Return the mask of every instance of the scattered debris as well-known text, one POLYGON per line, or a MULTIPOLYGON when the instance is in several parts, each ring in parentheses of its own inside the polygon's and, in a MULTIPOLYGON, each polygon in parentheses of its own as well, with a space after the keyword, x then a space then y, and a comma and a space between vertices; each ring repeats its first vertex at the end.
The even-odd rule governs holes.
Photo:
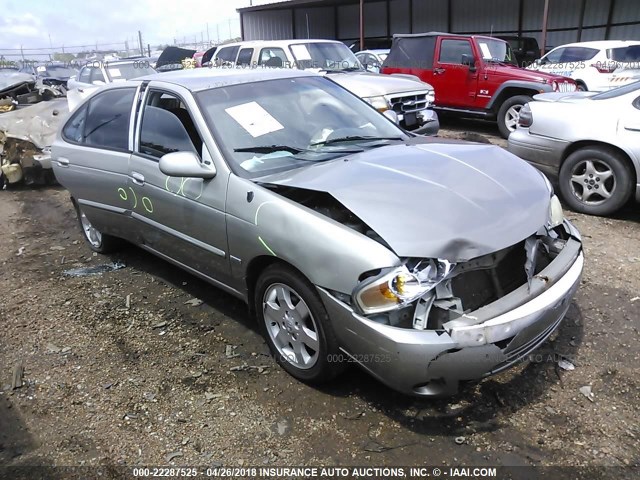
POLYGON ((23 387, 23 380, 24 368, 21 362, 14 367, 13 372, 11 388, 14 390, 23 387))
POLYGON ((575 368, 574 364, 569 361, 565 359, 560 359, 558 362, 558 366, 564 370, 571 371, 575 369, 575 368))
POLYGON ((65 250, 65 247, 56 245, 57 246, 52 246, 51 245, 50 250, 55 251, 60 251, 65 250))
POLYGON ((636 302, 636 301, 640 300, 640 296, 637 296, 633 298, 629 301, 632 303, 636 302))
POLYGON ((22 247, 19 247, 17 254, 17 256, 21 256, 24 252, 25 250, 25 246, 20 246, 22 247))
POLYGON ((152 329, 157 329, 166 327, 169 324, 165 321, 162 321, 152 326, 152 329))
POLYGON ((171 453, 170 453, 165 456, 165 460, 168 464, 169 463, 173 460, 178 457, 182 457, 184 453, 180 452, 173 452, 171 453))
POLYGON ((276 426, 277 433, 281 436, 285 435, 289 430, 290 432, 290 424, 288 420, 284 419, 277 421, 276 426))
POLYGON ((454 440, 456 444, 461 445, 465 443, 466 441, 466 437, 462 436, 459 436, 454 439, 454 440))
POLYGON ((227 359, 228 359, 234 358, 240 356, 239 354, 235 353, 235 348, 236 350, 237 346, 231 345, 226 345, 226 347, 225 354, 227 359))
POLYGON ((125 302, 125 306, 127 310, 129 310, 131 305, 131 294, 127 294, 126 297, 125 302))
POLYGON ((594 402, 594 395, 592 391, 592 387, 588 385, 580 388, 579 390, 586 398, 592 402, 594 402))
POLYGON ((91 276, 100 275, 107 272, 121 269, 126 267, 125 263, 118 262, 114 262, 109 264, 104 264, 88 267, 84 267, 67 270, 63 272, 64 275, 76 277, 91 276))
POLYGON ((56 353, 54 354, 60 353, 62 349, 54 344, 50 343, 49 342, 46 346, 46 348, 48 353, 56 353))
POLYGON ((199 306, 203 304, 203 301, 199 299, 195 298, 184 302, 185 305, 189 305, 195 307, 199 306))
POLYGON ((245 364, 237 366, 235 366, 230 368, 229 371, 233 372, 238 371, 242 371, 257 370, 259 374, 260 373, 267 373, 266 370, 269 366, 268 365, 256 366, 249 365, 245 364))

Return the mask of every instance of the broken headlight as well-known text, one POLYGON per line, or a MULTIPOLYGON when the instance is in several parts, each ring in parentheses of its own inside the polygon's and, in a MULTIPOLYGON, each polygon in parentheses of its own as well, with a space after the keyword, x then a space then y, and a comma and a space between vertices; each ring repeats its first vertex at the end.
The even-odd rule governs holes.
POLYGON ((420 260, 411 267, 405 265, 364 281, 354 290, 353 297, 361 311, 365 314, 379 313, 396 309, 416 300, 434 288, 447 277, 455 265, 445 260, 433 259, 420 260))
POLYGON ((548 227, 551 229, 556 227, 562 224, 564 220, 564 216, 562 207, 560 201, 556 195, 552 195, 550 200, 549 213, 549 220, 548 227))

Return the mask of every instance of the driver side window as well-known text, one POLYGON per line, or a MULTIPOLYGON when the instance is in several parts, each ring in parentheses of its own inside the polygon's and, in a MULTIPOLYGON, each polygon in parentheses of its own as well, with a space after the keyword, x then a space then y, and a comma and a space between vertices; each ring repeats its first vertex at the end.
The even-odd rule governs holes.
POLYGON ((183 151, 191 151, 201 157, 203 145, 202 139, 189 112, 181 99, 173 94, 152 89, 148 94, 142 117, 139 146, 139 153, 159 158, 168 153, 183 151))

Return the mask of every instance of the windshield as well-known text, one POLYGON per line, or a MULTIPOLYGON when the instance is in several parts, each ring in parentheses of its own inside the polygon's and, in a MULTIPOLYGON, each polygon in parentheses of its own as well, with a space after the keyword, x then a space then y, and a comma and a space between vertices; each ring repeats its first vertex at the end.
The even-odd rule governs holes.
POLYGON ((112 65, 106 65, 106 69, 110 78, 114 82, 127 80, 153 74, 157 71, 148 65, 148 61, 138 61, 138 62, 114 64, 112 65))
POLYGON ((481 52, 482 56, 485 61, 491 61, 516 65, 517 63, 513 54, 510 46, 507 42, 497 39, 479 38, 477 42, 481 52))
POLYGON ((66 67, 62 66, 50 65, 46 67, 46 74, 53 77, 62 78, 67 78, 77 74, 77 71, 71 68, 66 67))
POLYGON ((619 97, 630 93, 635 92, 640 90, 640 80, 632 83, 616 88, 597 94, 591 97, 592 100, 604 100, 619 97))
POLYGON ((349 70, 363 70, 362 66, 351 50, 345 45, 341 43, 321 42, 309 42, 311 43, 295 44, 290 46, 291 51, 295 59, 298 68, 303 69, 316 69, 336 71, 349 70))
POLYGON ((401 130, 370 106, 331 81, 321 77, 303 77, 280 79, 234 85, 198 92, 196 97, 211 129, 232 169, 242 176, 255 177, 310 165, 314 162, 329 161, 348 154, 383 145, 407 138, 401 130))

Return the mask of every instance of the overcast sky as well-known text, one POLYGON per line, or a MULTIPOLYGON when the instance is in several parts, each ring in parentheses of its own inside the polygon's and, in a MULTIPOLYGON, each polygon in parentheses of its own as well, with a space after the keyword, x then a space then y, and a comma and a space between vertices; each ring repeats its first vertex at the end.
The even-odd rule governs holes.
MULTIPOLYGON (((172 43, 175 37, 181 44, 185 38, 190 42, 207 38, 207 21, 209 25, 209 38, 216 41, 219 32, 221 40, 240 35, 239 16, 234 9, 250 5, 248 0, 103 0, 99 1, 77 0, 0 0, 0 52, 22 47, 26 49, 51 46, 101 44, 115 42, 122 44, 126 40, 137 42, 137 31, 141 29, 144 44, 172 43)), ((270 3, 274 0, 253 0, 254 5, 270 3)))

